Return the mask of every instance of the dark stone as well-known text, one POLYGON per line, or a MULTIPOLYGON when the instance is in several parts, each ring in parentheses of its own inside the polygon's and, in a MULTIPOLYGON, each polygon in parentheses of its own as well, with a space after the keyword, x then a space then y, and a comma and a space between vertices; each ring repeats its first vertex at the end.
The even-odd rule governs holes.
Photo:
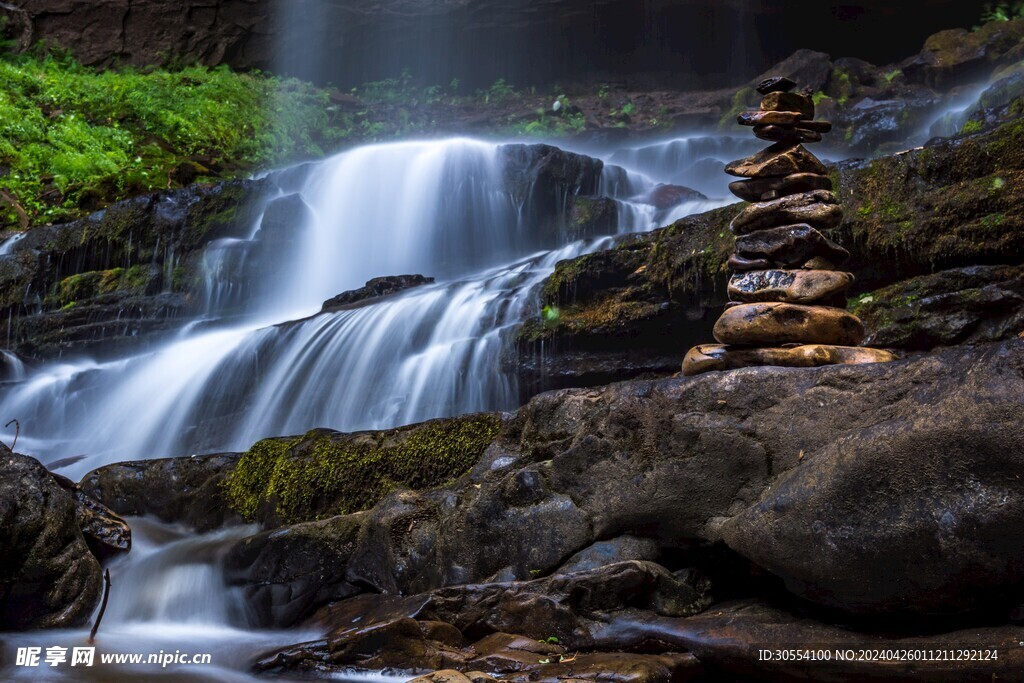
MULTIPOLYGON (((780 476, 758 502, 724 524, 722 534, 731 548, 785 579, 787 588, 809 600, 858 614, 949 613, 997 603, 1024 586, 1024 557, 1017 551, 1024 540, 1024 484, 1019 476, 1024 445, 1017 408, 1004 399, 1024 385, 1024 340, 974 351, 924 359, 919 363, 947 369, 951 359, 968 363, 955 371, 959 385, 943 383, 940 395, 919 396, 920 407, 914 420, 884 420, 823 447, 801 466, 780 476)), ((898 372, 898 363, 875 367, 898 372)))
POLYGON ((655 561, 659 558, 660 550, 658 543, 652 539, 626 535, 607 541, 599 541, 575 554, 555 572, 561 574, 568 574, 581 571, 587 571, 620 562, 634 560, 655 561))
POLYGON ((766 95, 772 92, 788 92, 794 89, 797 84, 791 79, 784 77, 771 77, 760 82, 756 88, 757 92, 763 95, 766 95))
POLYGON ((76 517, 84 538, 90 550, 101 562, 117 555, 131 550, 131 530, 126 522, 72 481, 58 474, 51 474, 58 485, 73 496, 75 501, 76 517))
POLYGON ((750 204, 730 223, 730 230, 738 236, 758 230, 803 223, 825 230, 837 227, 843 219, 843 212, 834 193, 826 190, 815 190, 810 192, 791 195, 775 200, 750 204))
POLYGON ((89 618, 100 596, 101 574, 99 563, 89 550, 79 525, 74 497, 60 486, 47 470, 33 458, 13 453, 4 446, 0 451, 0 557, 5 558, 0 570, 0 628, 7 631, 46 628, 70 628, 83 625, 89 618))
POLYGON ((731 270, 739 272, 746 272, 771 268, 771 261, 762 258, 748 259, 736 254, 731 254, 728 258, 727 263, 727 267, 731 270))
POLYGON ((754 231, 736 238, 736 252, 739 256, 749 259, 766 259, 776 267, 785 268, 801 267, 812 258, 819 257, 835 264, 841 264, 849 258, 849 252, 831 241, 816 229, 806 224, 800 224, 754 231))
POLYGON ((753 130, 755 137, 764 140, 774 142, 791 144, 820 142, 822 139, 822 133, 806 128, 788 127, 776 125, 755 125, 753 130))
POLYGON ((781 177, 771 177, 737 181, 730 183, 729 188, 734 194, 743 200, 753 202, 766 201, 790 195, 818 190, 832 190, 832 182, 829 176, 810 173, 797 173, 781 177))
POLYGON ((152 515, 164 522, 186 525, 201 533, 243 521, 236 513, 230 510, 222 491, 225 479, 238 463, 239 454, 212 455, 124 462, 101 467, 84 476, 80 484, 81 490, 120 515, 135 516, 152 515))
POLYGON ((912 350, 928 350, 938 346, 1010 339, 1024 331, 1024 266, 973 266, 921 276, 875 291, 857 302, 855 311, 863 320, 868 331, 867 344, 912 350))
POLYGON ((369 280, 364 287, 344 292, 323 303, 322 312, 330 312, 355 308, 375 303, 378 299, 396 294, 409 289, 435 282, 434 278, 416 274, 380 277, 369 280))
POLYGON ((325 603, 354 596, 363 590, 346 580, 347 561, 353 550, 365 512, 318 521, 303 523, 254 535, 241 541, 232 548, 224 559, 225 579, 228 585, 242 587, 249 609, 251 623, 260 627, 285 628, 292 626, 325 603))
POLYGON ((297 192, 273 200, 266 207, 256 238, 262 242, 262 246, 280 257, 280 249, 293 245, 299 229, 306 225, 312 218, 312 212, 301 196, 297 192))

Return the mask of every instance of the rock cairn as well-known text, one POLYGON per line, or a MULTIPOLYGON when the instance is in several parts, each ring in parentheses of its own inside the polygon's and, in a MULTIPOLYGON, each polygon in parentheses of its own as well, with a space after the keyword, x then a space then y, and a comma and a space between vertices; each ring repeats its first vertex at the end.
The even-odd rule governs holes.
POLYGON ((733 272, 728 288, 730 302, 712 332, 720 344, 699 345, 690 350, 683 363, 684 375, 749 366, 771 365, 797 367, 891 361, 894 357, 888 352, 859 346, 865 335, 860 319, 846 311, 846 293, 854 280, 853 275, 838 269, 850 254, 822 233, 840 224, 842 212, 823 163, 803 146, 818 141, 831 130, 831 122, 814 121, 814 104, 811 96, 792 92, 796 84, 788 78, 778 77, 765 80, 756 88, 763 96, 760 111, 739 113, 737 120, 741 125, 752 126, 755 137, 774 143, 761 152, 726 166, 726 173, 742 178, 728 186, 735 195, 751 203, 732 221, 730 228, 736 236, 736 250, 727 263, 733 272))

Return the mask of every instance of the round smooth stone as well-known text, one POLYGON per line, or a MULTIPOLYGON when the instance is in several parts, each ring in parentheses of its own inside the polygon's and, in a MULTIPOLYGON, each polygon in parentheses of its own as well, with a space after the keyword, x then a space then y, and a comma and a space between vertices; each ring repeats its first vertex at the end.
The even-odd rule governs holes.
POLYGON ((728 293, 730 300, 748 303, 772 301, 800 304, 810 304, 818 302, 835 300, 836 297, 845 293, 855 280, 851 273, 827 270, 773 270, 757 270, 735 275, 729 280, 728 293))
POLYGON ((805 224, 798 224, 756 231, 737 237, 735 244, 736 254, 747 259, 766 259, 776 267, 789 268, 803 267, 811 258, 822 257, 833 263, 842 263, 850 256, 848 251, 830 240, 812 226, 805 224))
POLYGON ((805 223, 819 229, 830 229, 836 227, 841 221, 843 213, 835 194, 827 190, 815 190, 808 192, 789 195, 772 201, 752 203, 746 207, 731 221, 730 228, 734 234, 741 235, 760 230, 791 224, 805 223))
POLYGON ((775 302, 743 304, 726 310, 715 324, 713 334, 718 341, 724 344, 748 346, 776 346, 793 343, 802 344, 821 344, 855 346, 861 343, 865 334, 863 325, 857 317, 841 309, 822 306, 809 306, 775 302))
POLYGON ((780 197, 817 190, 832 190, 832 181, 827 175, 808 173, 798 173, 781 177, 759 178, 736 181, 729 185, 730 191, 741 199, 752 202, 769 201, 780 197))

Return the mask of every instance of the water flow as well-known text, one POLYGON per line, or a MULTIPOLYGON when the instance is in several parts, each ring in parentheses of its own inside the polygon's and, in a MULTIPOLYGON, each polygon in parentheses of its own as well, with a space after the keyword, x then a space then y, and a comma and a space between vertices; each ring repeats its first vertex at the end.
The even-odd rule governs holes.
POLYGON ((87 646, 88 629, 0 634, 0 677, 4 680, 40 679, 84 681, 143 680, 214 682, 226 681, 251 682, 262 680, 247 672, 256 657, 277 647, 321 637, 319 632, 296 630, 284 632, 250 630, 245 623, 243 598, 237 589, 227 587, 223 582, 222 560, 232 545, 255 531, 255 527, 239 527, 198 536, 189 531, 141 518, 128 519, 133 531, 133 551, 110 564, 112 590, 97 638, 94 665, 71 667, 71 648, 87 646), (173 654, 177 652, 189 655, 210 654, 212 663, 206 664, 101 664, 103 654, 143 654, 143 663, 150 654, 173 654), (58 666, 13 667, 17 647, 53 647, 67 648, 68 662, 58 666))
MULTIPOLYGON (((148 353, 105 362, 66 362, 45 367, 5 386, 0 414, 21 419, 19 448, 48 462, 69 462, 61 471, 73 478, 110 461, 245 449, 259 438, 303 432, 316 426, 350 430, 382 428, 466 412, 515 408, 520 398, 513 364, 508 361, 512 332, 536 304, 536 290, 558 261, 608 246, 607 238, 575 241, 548 252, 537 249, 559 239, 557 220, 543 225, 527 217, 563 209, 567 197, 554 194, 554 207, 530 206, 522 187, 510 188, 500 146, 469 140, 374 145, 340 155, 315 167, 297 201, 305 217, 291 226, 287 250, 266 250, 268 220, 237 241, 213 243, 206 254, 209 287, 207 316, 215 317, 235 308, 241 299, 256 297, 247 314, 226 325, 188 325, 169 343, 148 353), (435 276, 441 281, 359 308, 314 316, 323 300, 376 276, 412 272, 435 276), (277 256, 279 268, 250 267, 255 252, 277 256), (255 282, 223 274, 223 270, 256 273, 255 282)), ((601 193, 618 199, 619 231, 648 230, 679 216, 721 204, 698 202, 661 210, 637 200, 654 186, 646 177, 609 166, 600 185, 601 193)))

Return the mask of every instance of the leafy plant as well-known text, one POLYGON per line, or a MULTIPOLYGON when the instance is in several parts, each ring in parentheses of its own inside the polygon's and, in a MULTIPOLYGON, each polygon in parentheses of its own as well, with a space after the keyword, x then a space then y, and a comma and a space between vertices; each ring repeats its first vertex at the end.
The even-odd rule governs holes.
POLYGON ((983 10, 980 20, 983 24, 993 21, 1008 21, 1021 18, 1024 18, 1024 2, 1019 1, 1017 2, 1009 2, 987 3, 983 6, 983 10))

